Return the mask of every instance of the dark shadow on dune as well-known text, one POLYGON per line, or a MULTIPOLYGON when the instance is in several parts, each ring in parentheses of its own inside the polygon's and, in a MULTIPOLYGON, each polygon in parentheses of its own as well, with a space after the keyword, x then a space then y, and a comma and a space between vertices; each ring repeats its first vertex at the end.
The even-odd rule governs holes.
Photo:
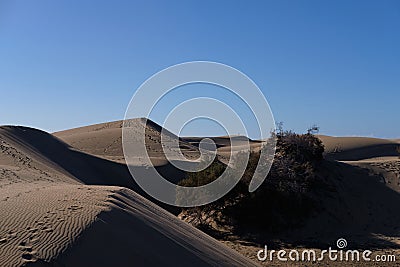
MULTIPOLYGON (((37 152, 37 154, 45 158, 60 167, 82 183, 89 185, 96 185, 119 186, 131 189, 174 214, 180 213, 180 209, 160 202, 151 197, 139 187, 132 177, 126 165, 84 153, 73 148, 56 137, 43 131, 26 127, 2 127, 9 133, 8 137, 14 141, 19 143, 37 152)), ((157 167, 156 168, 159 173, 171 181, 177 181, 183 178, 184 173, 170 164, 157 167)), ((146 167, 138 167, 138 173, 146 174, 146 167)))
POLYGON ((370 158, 381 157, 395 157, 399 156, 399 152, 397 150, 400 144, 379 144, 381 145, 376 145, 359 148, 342 151, 340 151, 333 153, 329 153, 325 155, 325 158, 329 160, 350 161, 361 160, 370 158))

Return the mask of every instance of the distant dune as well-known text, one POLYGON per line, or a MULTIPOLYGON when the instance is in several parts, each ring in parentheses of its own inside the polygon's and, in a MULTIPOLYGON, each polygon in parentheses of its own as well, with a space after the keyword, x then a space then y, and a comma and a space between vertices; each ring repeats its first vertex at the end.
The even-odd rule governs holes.
POLYGON ((0 266, 133 266, 256 266, 253 262, 179 219, 131 190, 139 190, 130 177, 125 165, 95 155, 103 153, 103 155, 120 156, 118 145, 108 146, 103 149, 97 146, 113 143, 116 130, 111 127, 96 130, 106 134, 97 140, 112 139, 102 142, 94 141, 91 148, 86 142, 92 141, 90 134, 78 133, 74 137, 77 144, 82 144, 93 154, 87 154, 49 134, 32 128, 7 126, 0 129, 0 266), (86 141, 79 141, 78 135, 86 141))
MULTIPOLYGON (((115 161, 125 163, 122 146, 122 131, 123 121, 116 121, 114 122, 104 123, 83 127, 53 133, 53 135, 58 137, 73 147, 77 148, 82 151, 93 155, 103 157, 115 161)), ((153 158, 155 163, 161 165, 165 163, 165 158, 161 144, 161 137, 162 127, 151 121, 146 119, 141 118, 131 120, 131 122, 137 130, 139 135, 141 131, 145 131, 145 138, 149 156, 153 158)), ((197 158, 199 154, 197 147, 193 146, 184 140, 179 140, 180 145, 184 155, 191 159, 197 158)), ((169 138, 174 138, 178 139, 178 137, 167 131, 162 133, 169 138)))
MULTIPOLYGON (((53 133, 53 135, 59 138, 71 146, 89 154, 117 162, 125 164, 122 146, 122 131, 123 121, 116 121, 114 122, 104 123, 77 128, 53 133)), ((136 126, 138 130, 145 126, 146 140, 146 145, 148 149, 148 153, 151 158, 154 165, 158 166, 168 165, 161 143, 161 132, 163 128, 150 120, 141 118, 131 120, 136 126)), ((261 142, 252 140, 244 136, 235 136, 231 137, 225 136, 219 137, 207 137, 213 140, 218 149, 220 161, 227 163, 229 159, 231 151, 241 150, 240 146, 250 143, 251 149, 258 150, 261 142)), ((199 156, 199 143, 205 137, 179 137, 179 143, 182 154, 189 160, 196 160, 199 156)), ((178 137, 168 131, 165 131, 169 138, 174 138, 178 139, 178 137)), ((166 166, 165 169, 170 169, 166 166)), ((174 171, 168 171, 171 173, 174 171)))
POLYGON ((334 137, 319 135, 319 138, 322 140, 325 147, 326 155, 327 159, 341 160, 348 161, 355 160, 359 160, 371 158, 382 157, 394 157, 398 156, 397 148, 399 145, 398 141, 384 139, 361 137, 334 137))

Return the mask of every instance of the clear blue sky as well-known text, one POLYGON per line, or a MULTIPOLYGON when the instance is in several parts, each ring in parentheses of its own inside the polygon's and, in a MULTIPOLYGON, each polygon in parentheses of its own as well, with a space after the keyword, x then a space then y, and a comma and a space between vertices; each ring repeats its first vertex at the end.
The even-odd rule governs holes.
POLYGON ((257 83, 267 97, 277 121, 283 121, 286 127, 300 132, 317 123, 323 133, 334 135, 356 135, 386 137, 400 137, 400 1, 169 1, 30 1, 0 1, 0 124, 19 124, 52 131, 107 121, 122 119, 127 105, 136 88, 151 75, 171 65, 187 61, 208 60, 228 64, 244 72, 257 83))

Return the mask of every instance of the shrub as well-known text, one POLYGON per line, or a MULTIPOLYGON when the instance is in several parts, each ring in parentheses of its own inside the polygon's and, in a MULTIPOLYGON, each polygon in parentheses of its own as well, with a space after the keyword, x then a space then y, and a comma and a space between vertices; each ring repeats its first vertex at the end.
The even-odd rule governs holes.
MULTIPOLYGON (((237 229, 246 225, 254 227, 261 227, 265 230, 275 230, 297 225, 303 217, 307 215, 316 207, 312 196, 313 186, 319 181, 315 171, 316 164, 323 159, 324 148, 321 141, 311 133, 303 134, 297 134, 290 131, 280 131, 273 136, 277 139, 275 159, 266 180, 255 192, 249 193, 248 187, 258 163, 262 164, 265 159, 260 159, 260 153, 250 153, 249 160, 244 174, 238 184, 224 197, 213 203, 200 207, 184 209, 185 213, 196 217, 196 225, 202 227, 208 223, 209 218, 214 216, 213 220, 217 221, 223 219, 225 223, 229 220, 237 229)), ((216 179, 227 168, 221 163, 215 160, 208 168, 200 172, 188 174, 185 180, 181 181, 180 185, 189 186, 196 186, 208 183, 216 179)), ((235 159, 239 163, 242 155, 238 154, 235 159)))
POLYGON ((186 175, 185 179, 180 182, 179 185, 189 187, 195 187, 207 184, 215 180, 225 171, 226 167, 225 165, 216 159, 214 159, 214 160, 210 165, 210 166, 203 170, 198 172, 188 172, 186 175))

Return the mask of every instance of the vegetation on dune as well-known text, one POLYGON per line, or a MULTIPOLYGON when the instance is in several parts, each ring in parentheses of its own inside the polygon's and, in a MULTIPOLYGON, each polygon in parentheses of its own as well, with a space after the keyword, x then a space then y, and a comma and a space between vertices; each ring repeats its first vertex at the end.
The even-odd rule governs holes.
MULTIPOLYGON (((322 179, 317 176, 316 166, 323 158, 324 147, 320 139, 315 136, 314 131, 318 128, 313 128, 305 134, 298 134, 280 129, 273 135, 277 140, 275 158, 267 178, 255 192, 248 192, 248 187, 258 163, 264 163, 259 153, 251 153, 244 175, 235 188, 222 198, 210 204, 199 207, 182 209, 187 219, 191 217, 190 223, 202 228, 218 224, 228 226, 232 229, 241 230, 240 228, 258 228, 267 231, 276 231, 287 227, 291 227, 301 224, 301 220, 317 209, 319 204, 314 200, 314 192, 323 185, 322 179)), ((227 167, 223 164, 216 160, 206 169, 197 173, 191 173, 179 184, 185 186, 197 186, 209 183, 219 177, 227 167)), ((242 155, 238 154, 239 160, 242 155)))

